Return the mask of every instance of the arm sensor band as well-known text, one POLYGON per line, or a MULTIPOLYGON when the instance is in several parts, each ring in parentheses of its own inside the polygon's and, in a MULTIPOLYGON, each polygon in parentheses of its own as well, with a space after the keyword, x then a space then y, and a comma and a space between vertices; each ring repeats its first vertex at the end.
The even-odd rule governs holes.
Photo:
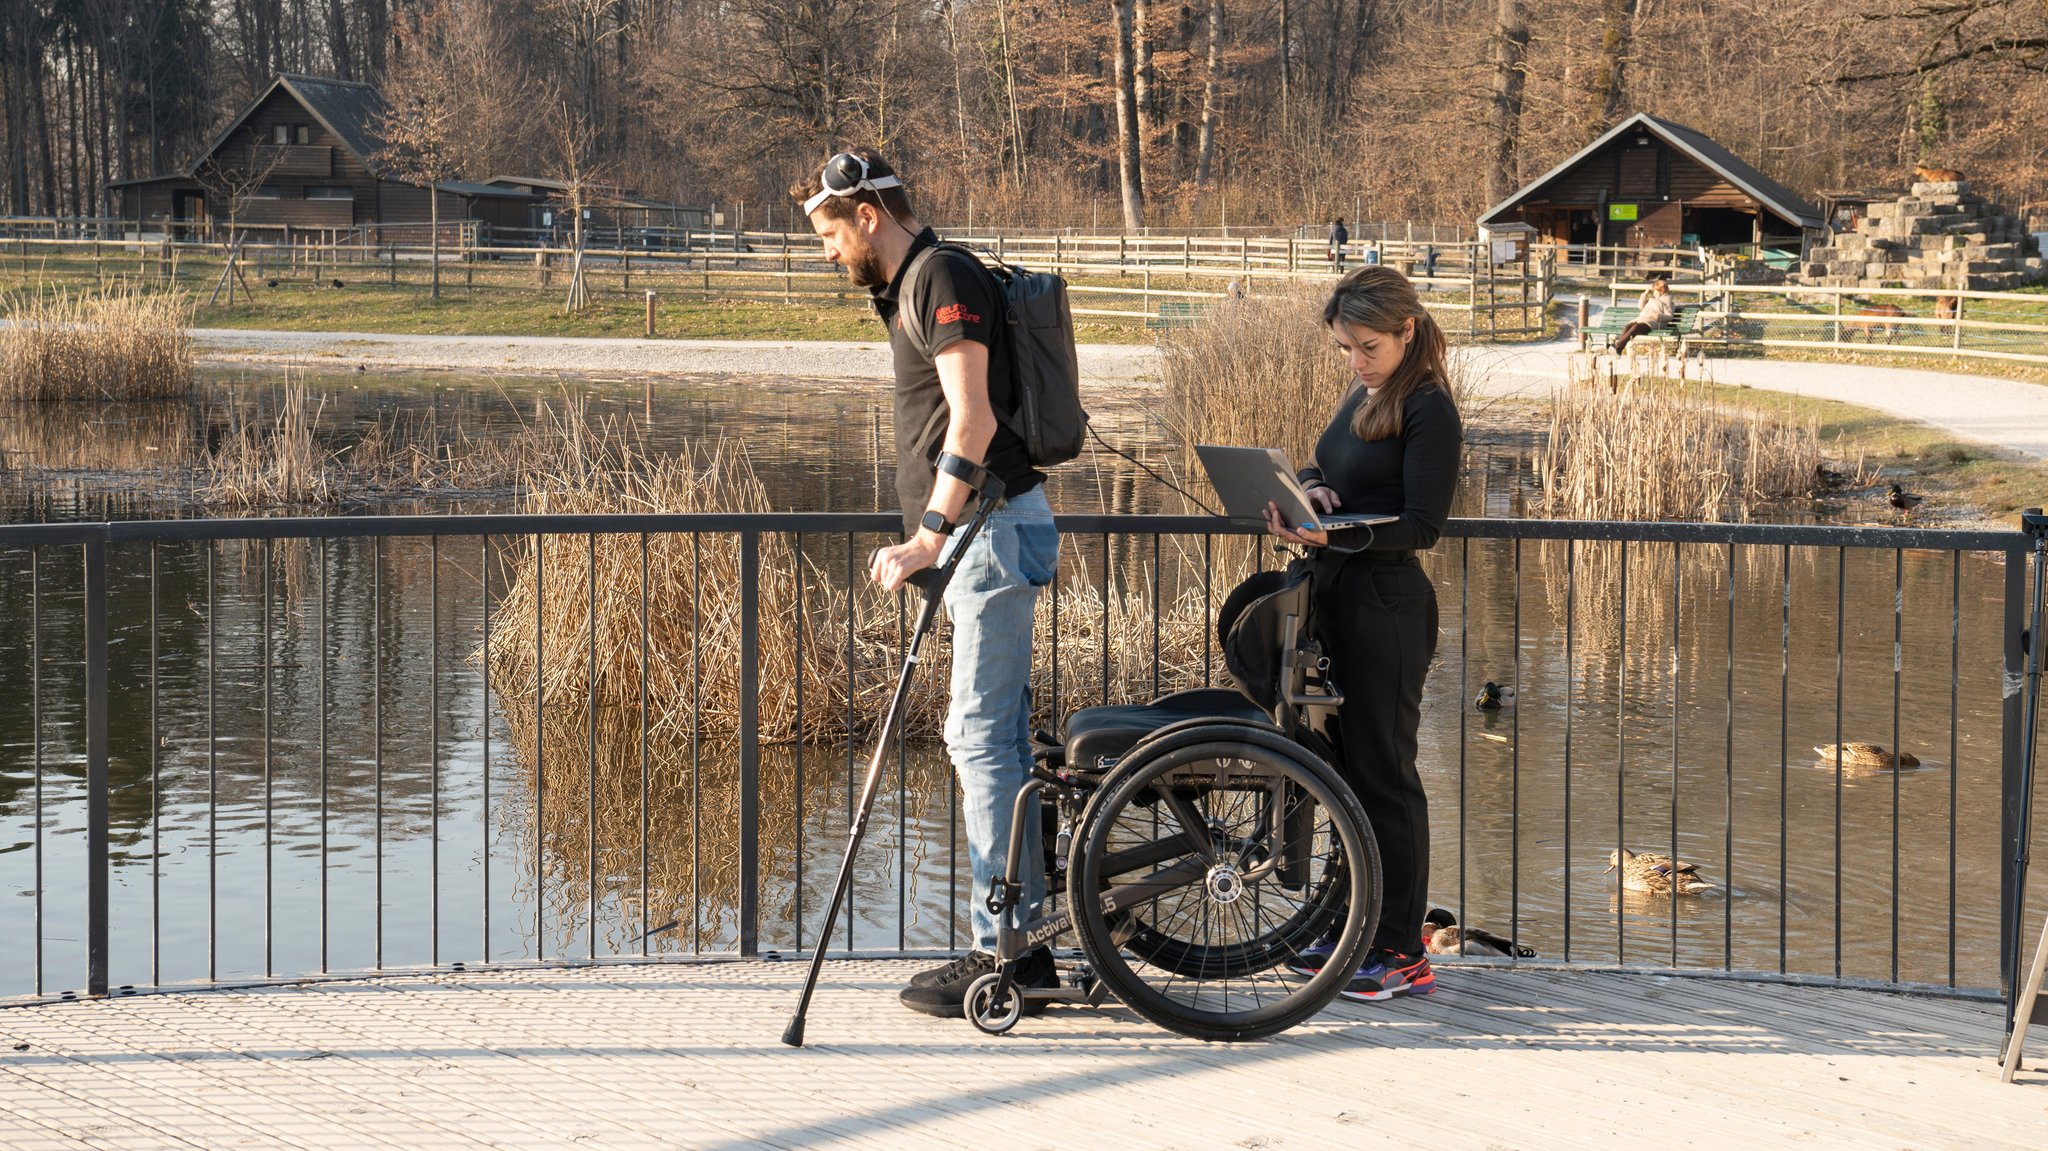
POLYGON ((984 467, 948 452, 942 452, 937 459, 936 466, 938 471, 960 480, 977 494, 1001 494, 1002 484, 984 467), (990 491, 992 485, 995 491, 990 491))

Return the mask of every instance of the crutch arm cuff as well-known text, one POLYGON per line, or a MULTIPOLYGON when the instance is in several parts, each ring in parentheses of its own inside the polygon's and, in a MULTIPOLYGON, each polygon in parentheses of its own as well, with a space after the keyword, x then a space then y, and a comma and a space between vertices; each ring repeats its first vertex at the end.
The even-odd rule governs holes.
POLYGON ((987 497, 1001 497, 1003 483, 983 466, 949 452, 942 452, 938 457, 936 465, 938 471, 958 479, 979 495, 987 497))

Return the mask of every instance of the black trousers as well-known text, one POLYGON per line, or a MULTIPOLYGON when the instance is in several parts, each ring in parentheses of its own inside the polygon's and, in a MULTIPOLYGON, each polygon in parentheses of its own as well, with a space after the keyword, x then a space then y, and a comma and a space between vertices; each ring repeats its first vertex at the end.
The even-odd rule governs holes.
POLYGON ((1365 553, 1350 556, 1329 555, 1319 558, 1316 585, 1317 632, 1345 701, 1338 712, 1335 739, 1339 770, 1361 802, 1377 840, 1383 871, 1383 906, 1372 946, 1408 954, 1418 952, 1420 925, 1428 910, 1429 838, 1427 800, 1416 766, 1421 703, 1426 675, 1437 645, 1439 613, 1434 585, 1413 556, 1390 559, 1365 553))
POLYGON ((1627 346, 1633 339, 1650 331, 1650 325, 1637 322, 1629 322, 1614 339, 1613 348, 1617 352, 1625 350, 1627 346))

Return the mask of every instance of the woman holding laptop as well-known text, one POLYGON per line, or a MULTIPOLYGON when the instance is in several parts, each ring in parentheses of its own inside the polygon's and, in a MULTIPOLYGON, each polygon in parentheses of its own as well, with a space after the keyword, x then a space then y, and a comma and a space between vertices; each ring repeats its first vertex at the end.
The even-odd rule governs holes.
MULTIPOLYGON (((1359 797, 1378 840, 1384 875, 1384 899, 1379 927, 1345 997, 1374 1001, 1433 991, 1435 980, 1418 933, 1427 909, 1429 842, 1427 800, 1415 766, 1423 684, 1438 640, 1438 608, 1434 588, 1415 555, 1436 542, 1449 512, 1461 457, 1462 427, 1448 379, 1445 337, 1406 276, 1386 265, 1359 267, 1340 280, 1321 316, 1354 376, 1299 479, 1319 512, 1385 513, 1392 522, 1319 531, 1289 527, 1274 504, 1266 509, 1268 529, 1281 538, 1314 550, 1317 632, 1345 698, 1337 719, 1338 769, 1359 797)), ((1317 971, 1329 951, 1311 947, 1293 966, 1317 971)))

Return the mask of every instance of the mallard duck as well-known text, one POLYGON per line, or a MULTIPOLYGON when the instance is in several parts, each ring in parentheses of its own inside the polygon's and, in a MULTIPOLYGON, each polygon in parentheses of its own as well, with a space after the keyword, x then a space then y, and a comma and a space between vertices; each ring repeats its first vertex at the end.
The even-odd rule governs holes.
POLYGON ((1715 885, 1699 875, 1697 865, 1655 853, 1637 853, 1622 848, 1610 852, 1610 862, 1606 872, 1621 870, 1621 886, 1628 890, 1661 894, 1668 893, 1675 889, 1679 894, 1693 894, 1712 889, 1715 885))
POLYGON ((1536 950, 1480 928, 1459 926, 1452 912, 1436 907, 1429 911, 1422 926, 1422 939, 1426 951, 1431 954, 1470 955, 1501 957, 1513 955, 1525 958, 1536 957, 1536 950))
POLYGON ((1496 710, 1513 703, 1516 690, 1510 686, 1504 686, 1488 680, 1474 697, 1474 707, 1483 710, 1496 710))
POLYGON ((1887 502, 1894 508, 1903 512, 1910 512, 1916 505, 1924 500, 1924 496, 1906 493, 1899 484, 1894 483, 1889 487, 1887 502))
POLYGON ((1846 480, 1846 476, 1842 471, 1830 468, 1822 464, 1816 464, 1814 471, 1815 480, 1820 488, 1831 489, 1842 487, 1846 480))
MULTIPOLYGON (((1839 745, 1840 761, 1844 767, 1873 767, 1882 768, 1892 766, 1892 753, 1880 745, 1863 742, 1846 742, 1839 745)), ((1814 750, 1820 759, 1831 766, 1837 760, 1837 745, 1816 745, 1814 750)), ((1911 754, 1900 751, 1897 756, 1898 767, 1917 767, 1921 762, 1911 754)))

